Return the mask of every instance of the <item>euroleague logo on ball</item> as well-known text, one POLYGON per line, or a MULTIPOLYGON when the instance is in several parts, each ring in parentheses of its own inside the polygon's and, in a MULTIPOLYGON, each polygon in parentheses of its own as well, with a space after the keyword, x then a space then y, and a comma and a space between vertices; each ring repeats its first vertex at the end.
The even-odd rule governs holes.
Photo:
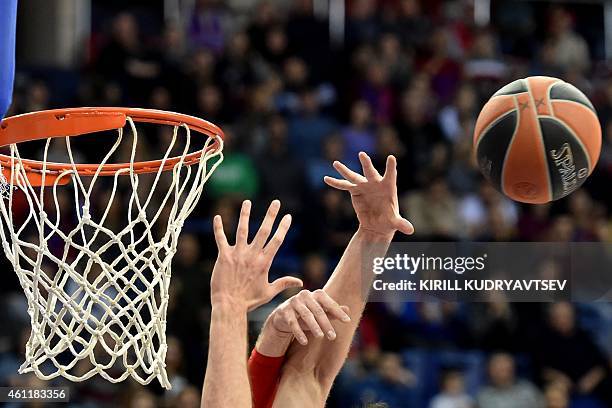
POLYGON ((564 143, 560 149, 550 151, 550 154, 557 168, 559 175, 561 178, 563 189, 563 195, 566 195, 574 191, 579 185, 578 180, 588 176, 588 168, 580 168, 577 173, 573 157, 572 151, 569 143, 564 143))

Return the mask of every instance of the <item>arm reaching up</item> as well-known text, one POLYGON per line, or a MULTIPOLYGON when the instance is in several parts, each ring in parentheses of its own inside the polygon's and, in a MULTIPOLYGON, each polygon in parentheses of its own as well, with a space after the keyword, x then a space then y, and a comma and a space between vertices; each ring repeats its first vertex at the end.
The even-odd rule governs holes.
MULTIPOLYGON (((352 339, 357 328, 367 300, 368 290, 373 280, 374 274, 370 271, 372 258, 384 255, 396 231, 411 235, 415 231, 410 222, 400 216, 396 183, 397 175, 396 160, 392 155, 387 158, 384 176, 380 175, 373 165, 370 158, 363 151, 359 156, 364 175, 354 172, 340 162, 334 162, 334 167, 344 178, 343 180, 325 176, 325 182, 332 187, 349 192, 359 223, 359 228, 352 238, 334 272, 324 287, 324 291, 339 304, 349 307, 351 322, 344 324, 334 324, 336 341, 328 343, 312 336, 306 347, 292 342, 286 365, 295 372, 310 372, 318 390, 318 404, 323 404, 334 380, 346 359, 352 339)), ((292 395, 297 395, 294 388, 302 386, 289 378, 282 378, 276 403, 289 403, 293 400, 292 395)))
POLYGON ((285 289, 303 285, 299 279, 291 277, 284 277, 268 283, 268 272, 274 258, 283 241, 291 223, 290 215, 284 216, 270 242, 265 245, 280 208, 280 202, 276 200, 271 203, 263 222, 252 243, 247 243, 251 203, 247 200, 242 205, 234 247, 228 244, 223 228, 220 215, 214 218, 214 234, 219 253, 211 278, 211 297, 212 309, 210 333, 208 362, 202 397, 202 407, 252 407, 251 392, 247 372, 246 354, 247 348, 247 312, 269 301, 285 289))

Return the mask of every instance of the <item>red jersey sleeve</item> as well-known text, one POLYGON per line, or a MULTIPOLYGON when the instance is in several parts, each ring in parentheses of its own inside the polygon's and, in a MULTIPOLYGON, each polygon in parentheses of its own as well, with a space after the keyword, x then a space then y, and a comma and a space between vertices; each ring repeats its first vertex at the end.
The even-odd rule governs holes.
POLYGON ((276 394, 279 383, 281 370, 283 364, 285 360, 285 356, 277 357, 269 357, 259 353, 254 348, 248 361, 248 372, 251 384, 253 403, 253 408, 271 408, 276 394))

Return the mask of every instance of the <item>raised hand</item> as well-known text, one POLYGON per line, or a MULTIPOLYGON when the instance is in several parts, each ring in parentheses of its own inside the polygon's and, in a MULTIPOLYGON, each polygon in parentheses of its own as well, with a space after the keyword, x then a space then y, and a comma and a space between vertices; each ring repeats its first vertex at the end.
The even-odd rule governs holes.
POLYGON ((251 204, 248 200, 243 202, 236 234, 236 242, 234 246, 229 245, 223 229, 222 219, 219 215, 215 216, 213 223, 215 239, 218 249, 218 257, 213 270, 211 281, 211 299, 213 306, 221 302, 229 302, 243 306, 250 311, 268 302, 285 289, 292 287, 301 287, 303 283, 300 279, 293 277, 286 277, 280 278, 271 283, 268 282, 268 273, 275 255, 283 242, 291 223, 291 215, 285 215, 280 222, 278 227, 270 241, 266 243, 272 231, 272 227, 280 209, 280 201, 274 200, 270 205, 261 226, 252 242, 248 244, 248 228, 251 204))
POLYGON ((397 231, 408 235, 413 233, 414 229, 411 223, 400 215, 398 202, 396 181, 397 177, 397 163, 394 156, 387 156, 385 172, 383 176, 375 169, 369 156, 363 152, 359 152, 359 158, 363 171, 363 175, 353 171, 339 161, 333 163, 334 167, 345 179, 338 179, 328 176, 324 177, 325 183, 334 188, 350 192, 353 206, 360 224, 360 229, 369 232, 382 235, 389 235, 397 231))
POLYGON ((310 332, 314 337, 321 338, 325 336, 330 340, 336 339, 336 333, 331 323, 332 320, 338 320, 345 323, 351 320, 348 314, 349 310, 348 306, 341 306, 322 290, 313 291, 303 290, 298 294, 292 297, 277 307, 268 318, 264 330, 269 326, 281 335, 294 336, 300 344, 305 345, 308 343, 306 332, 310 332))

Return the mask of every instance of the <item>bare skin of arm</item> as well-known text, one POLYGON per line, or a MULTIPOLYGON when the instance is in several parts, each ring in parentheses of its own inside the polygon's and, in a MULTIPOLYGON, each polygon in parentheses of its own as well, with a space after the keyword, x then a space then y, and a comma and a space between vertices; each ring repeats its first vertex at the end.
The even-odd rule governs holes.
POLYGON ((252 243, 247 242, 250 211, 251 205, 249 201, 243 202, 234 246, 229 245, 223 230, 221 216, 214 217, 214 233, 219 252, 211 280, 211 294, 212 310, 208 362, 201 403, 201 407, 227 407, 246 408, 252 406, 251 392, 247 372, 247 313, 270 300, 285 289, 303 285, 299 278, 283 277, 271 283, 268 282, 268 272, 274 257, 283 241, 291 222, 291 218, 288 214, 282 219, 273 237, 266 246, 266 242, 280 208, 280 203, 276 199, 270 206, 263 222, 252 243))
POLYGON ((397 176, 396 161, 393 156, 388 157, 384 176, 380 175, 373 166, 369 157, 364 153, 360 153, 359 157, 363 170, 363 175, 354 172, 337 161, 333 165, 346 180, 342 180, 326 177, 325 182, 332 187, 350 192, 353 205, 360 224, 358 229, 346 249, 337 267, 323 289, 337 303, 348 306, 351 322, 344 324, 333 322, 336 338, 332 343, 308 334, 309 344, 305 346, 293 341, 287 353, 287 358, 274 406, 279 407, 290 406, 323 407, 334 380, 344 363, 367 300, 367 295, 374 277, 371 267, 372 258, 384 255, 396 231, 411 235, 414 230, 410 222, 400 216, 397 195, 396 180, 397 176))

